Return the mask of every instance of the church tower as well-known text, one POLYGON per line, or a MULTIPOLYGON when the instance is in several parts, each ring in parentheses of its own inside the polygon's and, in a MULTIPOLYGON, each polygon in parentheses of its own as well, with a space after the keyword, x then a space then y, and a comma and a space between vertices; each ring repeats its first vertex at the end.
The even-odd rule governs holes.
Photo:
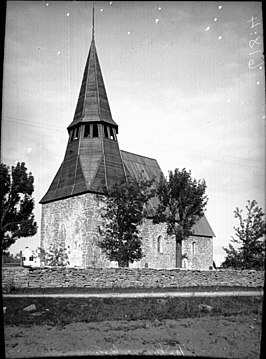
POLYGON ((100 193, 103 186, 110 188, 114 183, 118 183, 126 181, 126 175, 117 139, 118 127, 112 117, 97 53, 94 36, 93 35, 85 69, 75 112, 73 120, 68 127, 69 138, 65 154, 64 159, 50 187, 45 195, 39 202, 43 204, 87 192, 100 193))
POLYGON ((99 236, 98 229, 100 221, 95 194, 103 193, 103 187, 110 188, 116 183, 124 183, 130 174, 125 168, 118 142, 118 126, 112 117, 95 44, 94 31, 94 7, 93 9, 93 27, 91 44, 83 75, 81 86, 73 119, 67 129, 69 136, 64 158, 48 190, 41 200, 42 207, 41 240, 41 247, 47 250, 51 246, 69 248, 71 264, 81 266, 94 265, 96 260, 103 265, 99 260, 99 248, 93 244, 99 236))

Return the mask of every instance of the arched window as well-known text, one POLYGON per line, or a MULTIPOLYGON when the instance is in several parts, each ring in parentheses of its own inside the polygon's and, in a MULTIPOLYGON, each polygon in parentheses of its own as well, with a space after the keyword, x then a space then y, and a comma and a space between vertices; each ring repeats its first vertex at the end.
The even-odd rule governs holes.
POLYGON ((183 258, 182 261, 182 268, 187 269, 188 265, 188 263, 187 258, 183 258))
POLYGON ((157 239, 157 251, 158 253, 162 253, 163 252, 162 249, 162 236, 160 235, 157 239))
POLYGON ((196 253, 196 242, 192 242, 192 255, 195 255, 196 253))

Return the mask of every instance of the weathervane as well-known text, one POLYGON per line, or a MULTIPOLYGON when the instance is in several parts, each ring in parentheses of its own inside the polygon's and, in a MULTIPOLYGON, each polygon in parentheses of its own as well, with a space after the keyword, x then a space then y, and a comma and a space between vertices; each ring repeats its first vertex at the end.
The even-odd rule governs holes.
POLYGON ((94 34, 95 36, 94 29, 94 0, 93 2, 92 17, 92 40, 94 40, 94 34))

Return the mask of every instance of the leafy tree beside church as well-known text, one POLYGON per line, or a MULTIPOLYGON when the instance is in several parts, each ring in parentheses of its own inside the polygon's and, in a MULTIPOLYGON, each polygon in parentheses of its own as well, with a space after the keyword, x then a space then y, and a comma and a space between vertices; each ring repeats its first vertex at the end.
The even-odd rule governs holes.
POLYGON ((238 227, 234 227, 235 233, 235 237, 232 237, 231 242, 236 243, 238 246, 237 250, 230 242, 229 248, 223 248, 227 255, 224 262, 220 265, 224 268, 245 269, 263 270, 265 267, 265 243, 266 225, 264 217, 265 215, 255 200, 249 202, 246 206, 247 214, 246 219, 243 215, 243 211, 237 207, 233 215, 238 219, 239 223, 238 227))
POLYGON ((34 190, 34 178, 30 172, 28 173, 24 162, 18 162, 16 166, 12 166, 11 170, 7 165, 1 163, 0 174, 0 189, 1 211, 0 233, 1 235, 1 253, 5 253, 9 247, 13 244, 21 237, 33 236, 37 231, 37 225, 34 219, 33 208, 34 210, 34 199, 31 197, 34 190))
POLYGON ((182 268, 182 242, 192 235, 192 228, 196 223, 204 214, 205 207, 209 198, 205 195, 206 185, 205 180, 197 180, 192 178, 190 171, 176 169, 173 171, 169 171, 169 178, 167 179, 162 175, 156 192, 159 202, 156 213, 153 219, 153 223, 166 223, 167 227, 167 235, 175 235, 176 247, 176 268, 182 268))
POLYGON ((145 207, 149 200, 154 195, 154 191, 151 187, 153 180, 145 180, 142 176, 139 180, 132 179, 128 182, 126 182, 121 185, 116 184, 110 189, 105 191, 105 195, 100 197, 102 205, 101 214, 103 221, 103 225, 101 231, 102 239, 99 240, 98 245, 107 256, 110 261, 117 261, 120 267, 128 267, 130 262, 132 263, 141 259, 143 255, 142 250, 142 239, 140 235, 138 226, 142 223, 145 216, 145 207))

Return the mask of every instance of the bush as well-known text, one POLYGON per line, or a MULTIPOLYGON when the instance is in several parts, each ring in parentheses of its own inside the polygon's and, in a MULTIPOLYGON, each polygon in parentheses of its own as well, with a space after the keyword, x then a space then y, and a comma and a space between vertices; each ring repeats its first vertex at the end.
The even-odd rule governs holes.
POLYGON ((7 278, 3 281, 3 285, 2 287, 3 293, 8 293, 6 294, 13 292, 16 288, 16 286, 13 278, 7 278))

